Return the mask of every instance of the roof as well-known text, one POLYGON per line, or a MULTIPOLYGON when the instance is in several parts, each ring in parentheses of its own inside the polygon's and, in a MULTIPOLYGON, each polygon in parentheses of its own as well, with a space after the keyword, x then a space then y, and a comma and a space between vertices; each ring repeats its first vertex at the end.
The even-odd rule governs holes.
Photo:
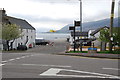
POLYGON ((100 31, 100 30, 106 28, 110 28, 106 26, 104 27, 102 27, 97 29, 90 34, 92 36, 93 36, 100 31))
POLYGON ((35 30, 35 28, 33 27, 25 20, 13 17, 7 16, 6 16, 8 19, 10 23, 15 24, 19 26, 23 29, 31 29, 35 30))

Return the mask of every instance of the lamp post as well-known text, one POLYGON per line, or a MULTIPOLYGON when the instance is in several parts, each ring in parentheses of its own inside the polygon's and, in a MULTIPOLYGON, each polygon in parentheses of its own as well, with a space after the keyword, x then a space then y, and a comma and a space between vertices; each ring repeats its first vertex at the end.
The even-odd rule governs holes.
POLYGON ((80 32, 82 32, 82 0, 78 0, 80 1, 80 32))
MULTIPOLYGON (((82 32, 82 0, 78 0, 80 1, 80 32, 82 32)), ((82 51, 82 43, 80 41, 80 51, 82 51)))

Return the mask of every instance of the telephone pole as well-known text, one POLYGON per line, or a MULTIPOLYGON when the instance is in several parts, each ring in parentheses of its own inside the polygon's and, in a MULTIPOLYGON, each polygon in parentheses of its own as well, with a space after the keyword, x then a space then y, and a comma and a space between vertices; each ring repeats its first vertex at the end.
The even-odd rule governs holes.
POLYGON ((109 51, 112 51, 112 47, 113 35, 113 26, 114 14, 115 1, 116 0, 112 0, 111 13, 110 26, 109 37, 110 35, 109 47, 109 51))

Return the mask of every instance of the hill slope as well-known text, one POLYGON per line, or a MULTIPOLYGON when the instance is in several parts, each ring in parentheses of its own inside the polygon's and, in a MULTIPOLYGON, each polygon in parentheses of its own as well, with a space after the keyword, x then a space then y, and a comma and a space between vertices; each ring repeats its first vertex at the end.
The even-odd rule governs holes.
MULTIPOLYGON (((87 31, 91 29, 95 29, 94 30, 101 27, 108 26, 109 28, 110 24, 110 19, 104 19, 102 20, 96 21, 84 23, 82 25, 82 29, 83 31, 87 31)), ((64 27, 57 31, 55 32, 60 33, 68 33, 72 31, 69 30, 69 26, 73 26, 73 24, 69 24, 65 26, 64 27)), ((114 21, 114 27, 118 27, 118 18, 115 18, 114 21)))

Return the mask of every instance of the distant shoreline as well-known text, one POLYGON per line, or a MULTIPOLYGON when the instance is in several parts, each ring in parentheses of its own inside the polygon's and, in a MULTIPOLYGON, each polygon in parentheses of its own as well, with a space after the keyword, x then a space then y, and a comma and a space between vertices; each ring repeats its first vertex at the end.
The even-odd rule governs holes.
POLYGON ((49 40, 62 39, 68 39, 66 38, 70 37, 70 33, 36 33, 36 38, 41 38, 42 39, 49 40))

